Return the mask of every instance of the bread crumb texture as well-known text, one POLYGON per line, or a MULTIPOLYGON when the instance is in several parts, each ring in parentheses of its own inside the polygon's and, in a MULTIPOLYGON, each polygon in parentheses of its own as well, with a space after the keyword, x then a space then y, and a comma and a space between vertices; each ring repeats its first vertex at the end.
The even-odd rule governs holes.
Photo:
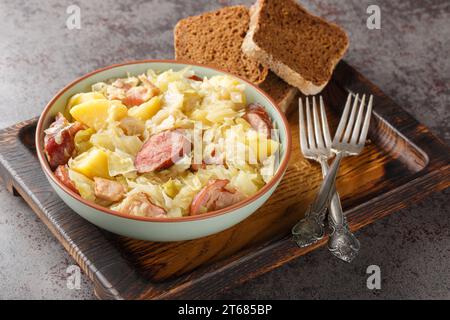
POLYGON ((268 69, 258 62, 243 54, 241 48, 243 40, 247 32, 249 24, 249 10, 244 6, 233 6, 196 16, 190 17, 180 20, 177 24, 174 31, 175 47, 175 53, 176 59, 194 62, 218 68, 242 77, 253 83, 258 84, 264 81, 268 73, 268 69))
POLYGON ((349 43, 348 37, 344 30, 337 26, 311 14, 293 0, 258 0, 259 13, 253 36, 254 43, 274 60, 282 63, 298 74, 305 80, 317 86, 321 86, 328 82, 337 63, 341 59, 348 47, 349 43))

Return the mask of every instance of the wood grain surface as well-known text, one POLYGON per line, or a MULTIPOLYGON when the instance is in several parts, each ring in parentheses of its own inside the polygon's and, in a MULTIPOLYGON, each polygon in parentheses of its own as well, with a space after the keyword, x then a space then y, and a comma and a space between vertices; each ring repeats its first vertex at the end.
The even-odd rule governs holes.
MULTIPOLYGON (((292 158, 284 178, 275 192, 265 205, 249 218, 234 227, 217 234, 197 240, 169 243, 160 243, 140 241, 111 234, 88 223, 67 207, 55 194, 46 180, 34 153, 34 132, 36 119, 21 123, 0 132, 0 174, 9 191, 22 196, 94 282, 97 296, 103 299, 201 298, 245 281, 285 263, 312 250, 325 243, 326 239, 311 247, 300 249, 290 240, 289 233, 293 224, 303 216, 307 206, 313 198, 321 181, 320 166, 301 157, 298 141, 297 103, 291 109, 289 116, 293 138, 292 158)), ((415 120, 348 64, 341 62, 336 69, 333 79, 322 94, 329 114, 330 125, 334 128, 348 92, 374 94, 374 115, 366 148, 360 156, 344 158, 337 182, 337 186, 352 230, 356 230, 427 195, 450 185, 450 152, 448 147, 430 133, 428 129, 415 120)))

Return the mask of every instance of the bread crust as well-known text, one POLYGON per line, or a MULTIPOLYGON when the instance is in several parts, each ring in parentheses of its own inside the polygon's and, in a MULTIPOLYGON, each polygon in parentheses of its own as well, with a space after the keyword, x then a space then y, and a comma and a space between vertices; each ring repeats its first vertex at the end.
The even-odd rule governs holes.
MULTIPOLYGON (((242 44, 242 51, 250 57, 268 66, 268 67, 285 81, 291 85, 297 87, 304 95, 314 95, 320 93, 327 84, 330 79, 327 80, 320 84, 315 84, 311 81, 306 79, 300 74, 284 63, 278 60, 271 54, 259 46, 254 40, 255 34, 259 29, 260 24, 259 19, 262 8, 263 0, 257 0, 250 10, 250 18, 249 29, 242 44)), ((333 70, 347 50, 349 44, 347 40, 347 44, 331 62, 331 69, 329 73, 331 75, 333 70)))

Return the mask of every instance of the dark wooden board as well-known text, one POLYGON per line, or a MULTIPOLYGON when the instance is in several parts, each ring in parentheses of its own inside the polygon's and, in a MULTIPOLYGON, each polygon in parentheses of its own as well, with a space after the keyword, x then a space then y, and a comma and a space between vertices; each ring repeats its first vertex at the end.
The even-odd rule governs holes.
MULTIPOLYGON (((249 218, 236 226, 215 235, 196 240, 170 243, 160 243, 140 241, 115 235, 98 228, 84 220, 66 206, 51 189, 40 167, 34 151, 34 134, 36 119, 26 121, 0 131, 0 178, 11 193, 22 196, 82 268, 94 283, 96 295, 102 299, 135 299, 206 298, 212 293, 229 288, 264 273, 323 245, 326 239, 308 248, 299 249, 289 236, 292 225, 301 218, 314 195, 321 180, 320 166, 303 159, 299 150, 296 105, 293 110, 289 116, 293 138, 293 153, 286 175, 274 194, 262 208, 249 218)), ((331 127, 335 126, 348 91, 374 95, 374 114, 369 135, 370 141, 361 155, 344 159, 337 181, 337 186, 352 230, 357 230, 434 192, 450 186, 450 148, 430 133, 428 129, 418 122, 348 64, 341 62, 336 69, 332 80, 322 93, 328 110, 331 127)), ((361 250, 370 250, 369 246, 361 250)))

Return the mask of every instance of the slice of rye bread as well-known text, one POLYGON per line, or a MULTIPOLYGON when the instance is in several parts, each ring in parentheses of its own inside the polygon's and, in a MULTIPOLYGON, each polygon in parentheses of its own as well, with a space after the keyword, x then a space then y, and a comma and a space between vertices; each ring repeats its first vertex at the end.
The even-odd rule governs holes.
POLYGON ((287 113, 289 107, 293 104, 291 103, 298 94, 298 89, 288 84, 279 77, 273 72, 269 71, 267 78, 258 86, 263 90, 273 99, 284 113, 287 113))
POLYGON ((345 53, 349 45, 349 38, 343 29, 336 25, 328 22, 321 18, 311 14, 302 7, 294 0, 257 0, 251 10, 250 26, 242 46, 243 52, 252 58, 266 65, 279 76, 290 84, 300 89, 303 94, 310 95, 319 93, 329 81, 336 65, 345 53))
POLYGON ((243 54, 241 48, 243 40, 248 29, 250 19, 248 7, 243 6, 232 6, 180 20, 175 27, 174 32, 175 59, 213 66, 244 78, 253 83, 257 84, 271 96, 284 112, 296 95, 297 89, 287 84, 274 74, 257 62, 243 54))
POLYGON ((249 19, 249 10, 244 6, 232 6, 215 11, 202 14, 198 16, 189 17, 181 20, 176 24, 174 31, 175 53, 176 59, 188 60, 203 64, 214 66, 242 77, 254 83, 259 84, 267 77, 268 69, 258 62, 248 57, 242 53, 241 48, 242 42, 248 29, 249 19))

